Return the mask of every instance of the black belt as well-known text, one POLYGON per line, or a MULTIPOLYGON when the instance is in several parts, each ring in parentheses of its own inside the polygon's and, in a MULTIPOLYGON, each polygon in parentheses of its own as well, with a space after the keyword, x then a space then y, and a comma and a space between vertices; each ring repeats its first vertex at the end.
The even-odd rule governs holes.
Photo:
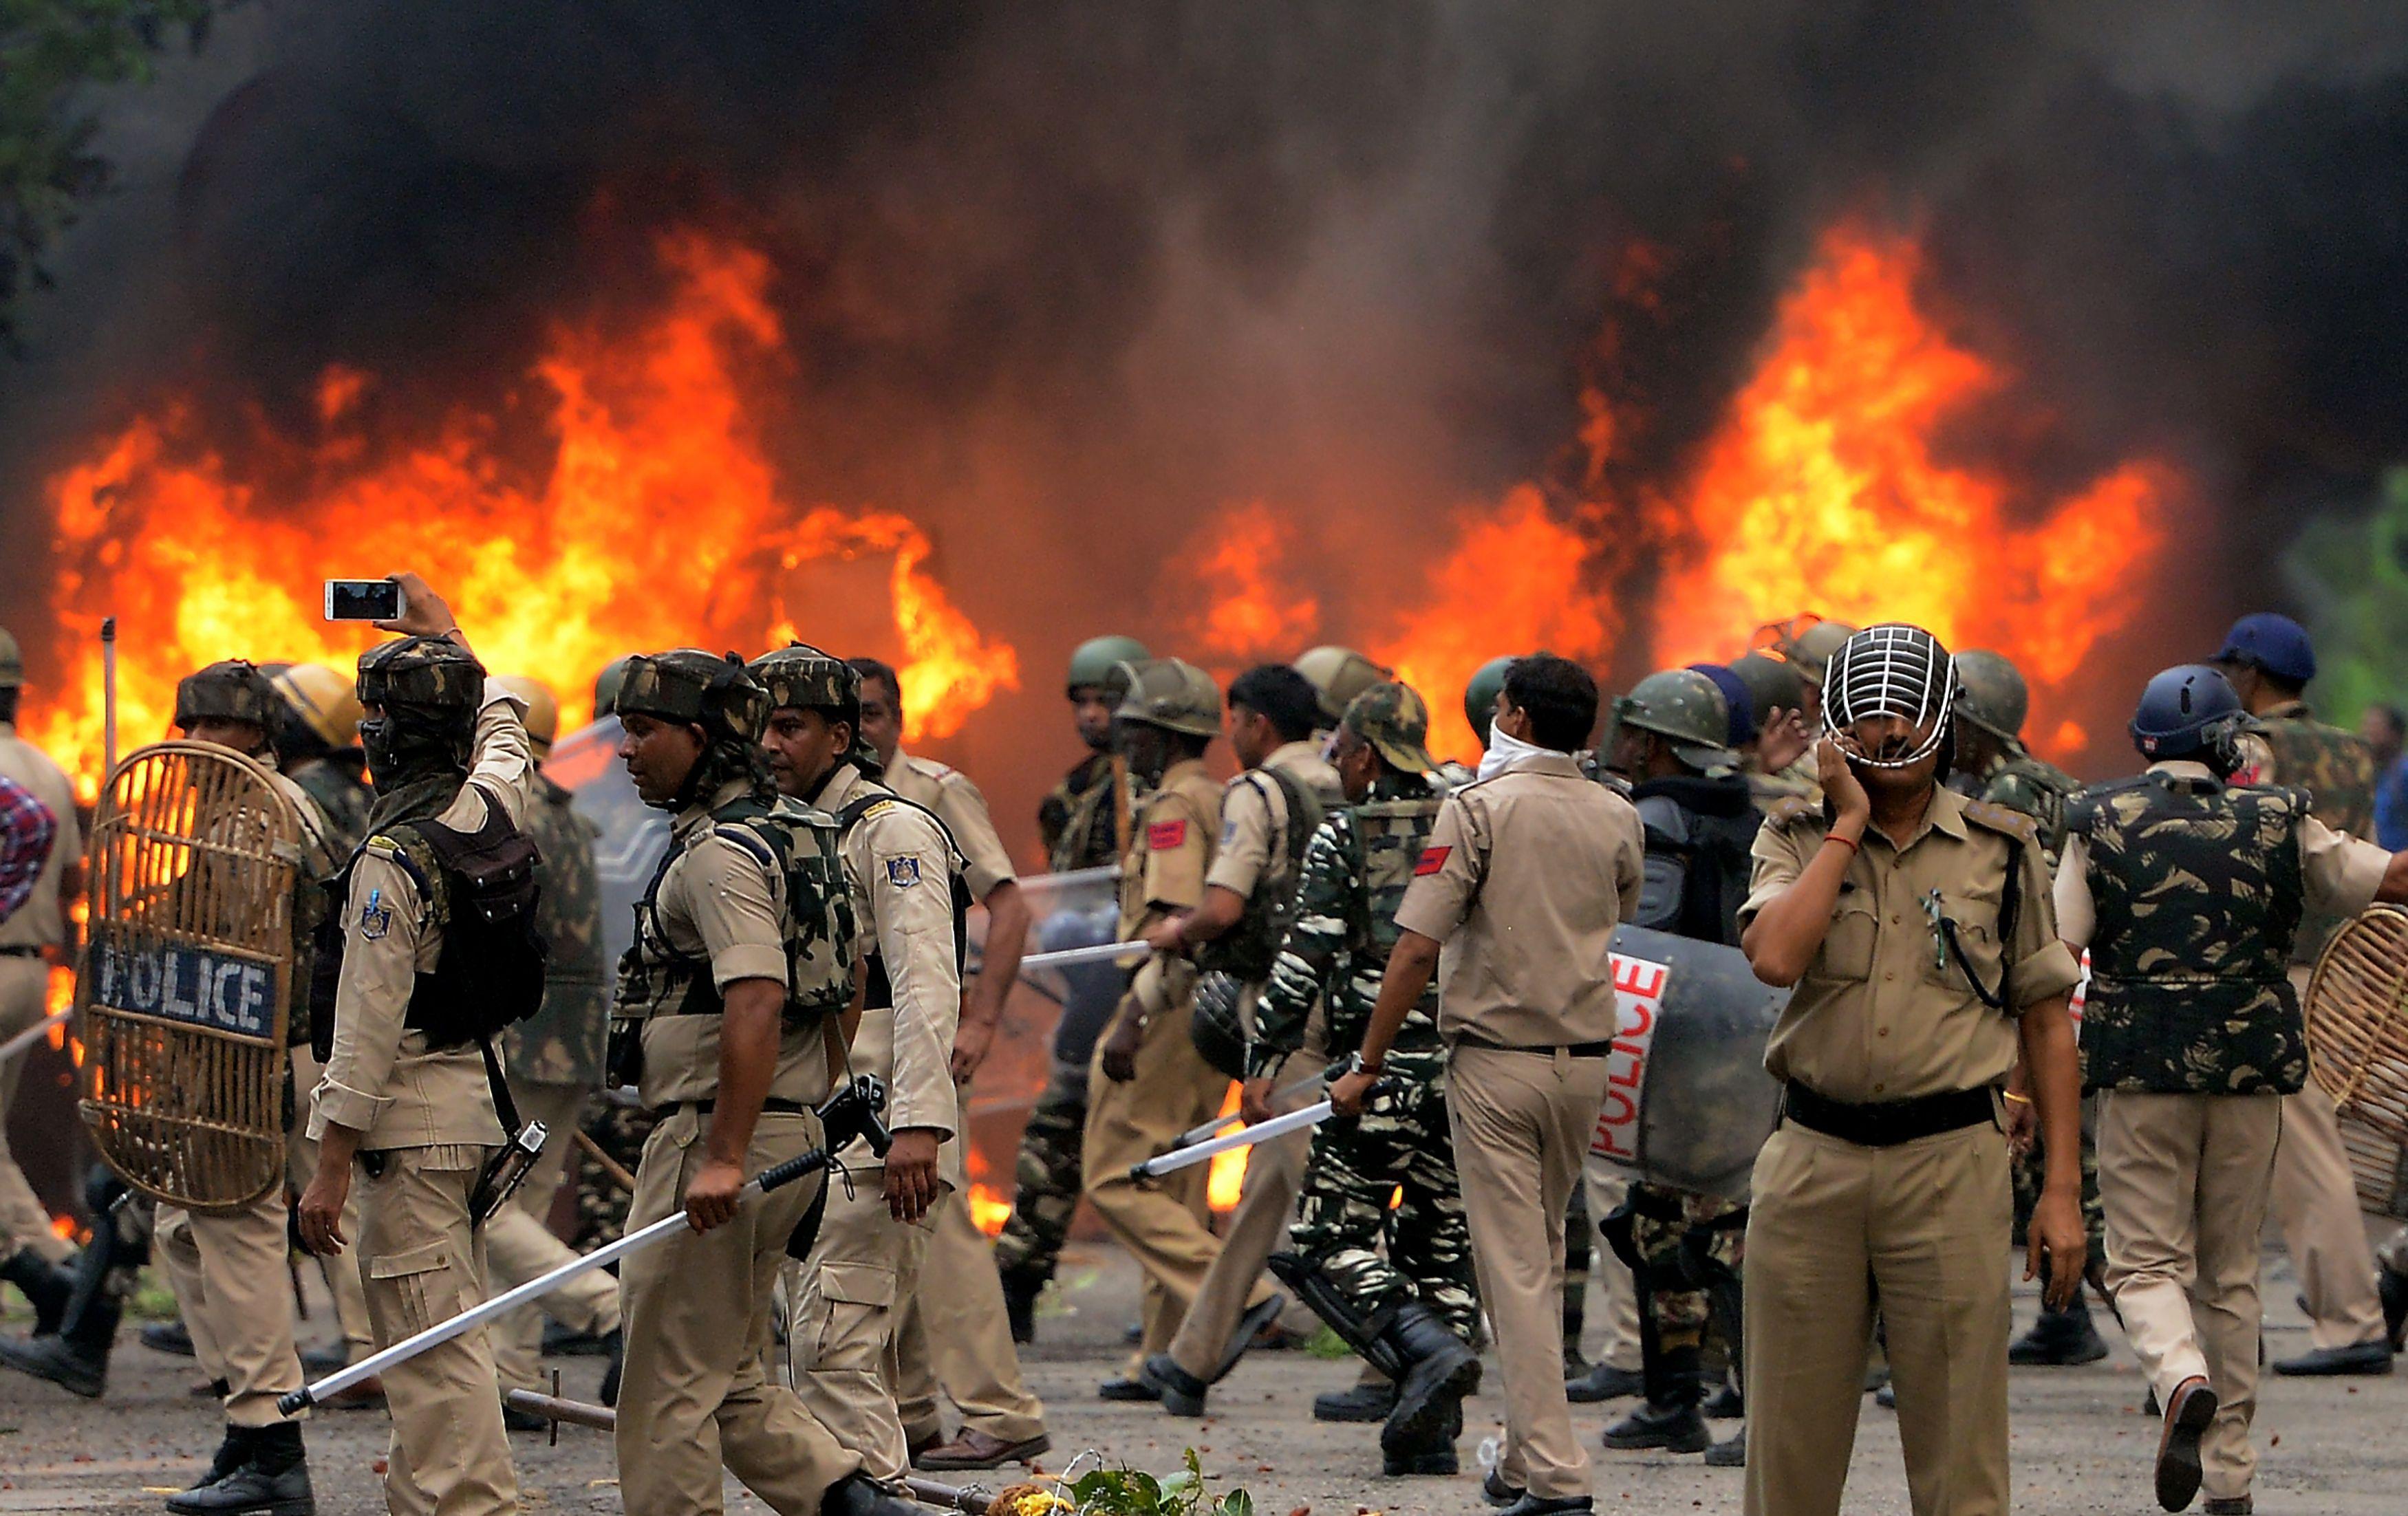
POLYGON ((28 945, 0 946, 0 956, 38 959, 45 955, 45 950, 39 946, 28 945))
POLYGON ((1985 1086, 1899 1100, 1858 1105, 1834 1101, 1792 1080, 1785 1087, 1783 1107, 1784 1117, 1811 1130, 1864 1147, 1889 1147, 1995 1121, 1996 1109, 1993 1091, 1985 1086))
POLYGON ((1468 1032, 1459 1035, 1461 1040, 1484 1049, 1551 1056, 1560 1051, 1574 1058, 1604 1058, 1613 1051, 1612 1039, 1575 1043, 1526 1044, 1505 1044, 1468 1032))
MULTIPOLYGON (((672 1101, 652 1109, 650 1114, 656 1120, 663 1120, 681 1109, 692 1109, 702 1115, 710 1115, 715 1109, 715 1098, 697 1101, 672 1101)), ((781 1097, 768 1097, 763 1101, 762 1113, 804 1114, 810 1112, 813 1108, 808 1104, 781 1097)))

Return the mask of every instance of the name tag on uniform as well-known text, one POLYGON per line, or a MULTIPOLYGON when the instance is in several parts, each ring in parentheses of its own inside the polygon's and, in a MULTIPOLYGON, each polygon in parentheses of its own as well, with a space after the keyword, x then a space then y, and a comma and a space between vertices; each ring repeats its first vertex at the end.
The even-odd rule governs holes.
POLYGON ((1147 831, 1147 842, 1150 851, 1163 851, 1179 848, 1184 844, 1187 833, 1187 822, 1182 819, 1149 824, 1147 831))
POLYGON ((900 888, 913 886, 920 882, 921 875, 919 861, 915 856, 886 859, 885 867, 890 885, 900 888))
POLYGON ((1416 863, 1414 872, 1416 877, 1433 875, 1441 869, 1452 851, 1452 846, 1435 846, 1425 849, 1416 863))

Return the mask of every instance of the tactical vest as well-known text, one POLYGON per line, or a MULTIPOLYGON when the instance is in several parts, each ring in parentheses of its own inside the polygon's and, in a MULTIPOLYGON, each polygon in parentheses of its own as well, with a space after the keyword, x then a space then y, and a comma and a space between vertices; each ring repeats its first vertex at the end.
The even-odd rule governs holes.
POLYGON ((1735 816, 1716 816, 1681 806, 1686 835, 1678 838, 1651 826, 1642 830, 1645 852, 1678 859, 1683 866, 1681 896, 1672 920, 1665 927, 1674 935, 1734 947, 1740 943, 1739 909, 1748 895, 1753 869, 1752 847, 1763 817, 1752 808, 1735 816))
MULTIPOLYGON (((790 1027, 846 1009, 853 989, 855 922, 839 852, 841 833, 836 817, 786 801, 770 805, 748 795, 715 810, 708 835, 728 840, 783 879, 786 900, 781 917, 788 980, 784 1023, 790 1027)), ((699 828, 686 846, 665 854, 637 908, 636 939, 621 959, 613 1022, 638 1023, 662 1015, 719 1015, 725 1008, 706 953, 684 954, 670 941, 659 919, 658 894, 669 865, 706 835, 699 828)))
POLYGON ((2299 1091, 2307 1071, 2303 1024, 2286 970, 2306 902, 2299 837, 2306 796, 2286 788, 2229 786, 2212 780, 2147 775, 2083 791, 2068 809, 2068 834, 2088 839, 2088 880, 2098 912, 2082 1037, 2087 1086, 2158 1093, 2243 1094, 2299 1091))
MULTIPOLYGON (((2300 713, 2264 720, 2258 731, 2272 756, 2274 781, 2303 794, 2308 809, 2329 829, 2371 841, 2373 837, 2373 766, 2371 750, 2356 735, 2318 722, 2300 707, 2300 713)), ((2314 963, 2344 922, 2344 918, 2328 912, 2309 911, 2304 918, 2290 957, 2294 965, 2314 963)))
MULTIPOLYGON (((957 865, 962 853, 949 828, 933 810, 883 789, 874 788, 850 800, 837 814, 839 837, 847 836, 858 822, 881 805, 892 804, 916 809, 930 820, 945 841, 952 908, 955 967, 958 974, 967 963, 967 914, 972 903, 964 869, 957 865)), ((892 980, 873 925, 862 965, 865 1009, 889 1009, 895 1005, 892 980)))
MULTIPOLYGON (((1225 935, 1198 948, 1195 956, 1199 973, 1225 973, 1240 981, 1258 984, 1268 980, 1294 915, 1303 857, 1325 811, 1320 799, 1289 775, 1268 765, 1253 770, 1245 779, 1255 785, 1269 779, 1283 797, 1285 812, 1283 842, 1249 894, 1239 921, 1225 935)), ((1268 809, 1268 791, 1263 793, 1268 809)))
POLYGON ((1395 917, 1412 880, 1441 806, 1440 797, 1370 802, 1352 807, 1351 819, 1356 856, 1349 861, 1364 883, 1362 918, 1349 922, 1348 951, 1356 965, 1385 965, 1401 935, 1395 917))
MULTIPOLYGON (((296 867, 291 922, 293 950, 288 995, 288 1046, 317 1045, 313 1028, 313 1004, 318 997, 315 968, 321 934, 334 911, 330 890, 344 866, 323 837, 314 836, 305 823, 301 860, 296 867)), ((331 1028, 331 1006, 325 1018, 331 1028)))
POLYGON ((2010 758, 1985 778, 1982 796, 2030 815, 2038 826, 2042 847, 2052 863, 2061 851, 2065 829, 2065 805, 2081 787, 2071 777, 2053 766, 2027 754, 2010 758), (2003 780, 2013 781, 2033 795, 2038 804, 2029 808, 1990 794, 2003 780))

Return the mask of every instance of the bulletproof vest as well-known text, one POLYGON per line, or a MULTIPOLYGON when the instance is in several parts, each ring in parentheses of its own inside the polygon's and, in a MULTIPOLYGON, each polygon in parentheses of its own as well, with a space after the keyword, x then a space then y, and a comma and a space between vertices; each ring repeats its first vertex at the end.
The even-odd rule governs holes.
POLYGON ((1118 863, 1121 847, 1113 766, 1110 756, 1097 753, 1071 771, 1040 806, 1039 823, 1047 840, 1050 870, 1059 873, 1118 863))
MULTIPOLYGON (((2375 771, 2371 747, 2355 735, 2300 714, 2266 720, 2258 729, 2272 756, 2272 780, 2303 794, 2314 816, 2330 829, 2372 841, 2375 771)), ((2293 964, 2313 963, 2343 923, 2343 917, 2312 910, 2304 920, 2291 955, 2293 964)))
POLYGON ((1715 816, 1680 806, 1681 831, 1677 835, 1648 824, 1642 829, 1645 852, 1677 858, 1683 866, 1681 894, 1674 917, 1659 928, 1682 937, 1736 947, 1740 941, 1739 909, 1748 896, 1753 869, 1752 847, 1763 816, 1751 807, 1737 816, 1715 816))
POLYGON ((537 1014, 511 1030, 507 1041, 507 1064, 514 1075, 532 1081, 555 1084, 592 1083, 599 1080, 609 1009, 609 988, 601 933, 600 890, 594 861, 594 827, 572 809, 569 794, 547 778, 538 776, 525 821, 541 858, 536 925, 550 948, 542 1006, 537 1014))
MULTIPOLYGON (((962 854, 950 831, 932 810, 882 788, 857 795, 838 811, 839 837, 849 835, 855 823, 883 805, 906 806, 927 816, 946 841, 956 973, 967 962, 967 911, 972 902, 965 872, 957 864, 962 854)), ((865 1009, 888 1009, 894 1005, 893 983, 873 929, 862 965, 865 1009)))
POLYGON ((853 988, 855 922, 839 852, 841 831, 836 817, 782 799, 772 805, 748 795, 714 810, 709 834, 698 829, 684 848, 672 848, 663 858, 637 908, 636 939, 621 959, 613 1018, 618 1023, 638 1023, 657 1015, 718 1015, 725 1008, 705 953, 684 954, 670 941, 659 921, 658 894, 668 866, 706 835, 720 837, 745 851, 783 880, 786 905, 781 916, 789 989, 782 1020, 791 1026, 846 1009, 853 988))
POLYGON ((2228 786, 2213 779, 2147 775, 2083 791, 2068 811, 2069 836, 2087 837, 2089 882, 2098 911, 2082 1037, 2087 1085, 2159 1093, 2243 1094, 2299 1091, 2307 1069, 2303 1024, 2286 970, 2306 902, 2299 837, 2305 796, 2286 788, 2228 786))
POLYGON ((1354 860, 1357 876, 1365 881, 1363 919, 1349 922, 1349 953, 1357 965, 1385 965, 1401 935, 1395 916, 1412 880, 1441 806, 1440 797, 1372 802, 1352 807, 1353 832, 1359 856, 1354 860))
POLYGON ((2054 766, 2025 754, 2007 759, 1985 778, 1978 797, 2030 816, 2037 825, 2042 848, 2052 862, 2060 854, 2065 832, 2065 805, 2080 788, 2078 781, 2054 766))
MULTIPOLYGON (((318 994, 315 965, 325 923, 332 918, 340 923, 330 894, 343 866, 321 815, 303 826, 303 852, 296 870, 292 913, 293 961, 290 978, 287 1046, 317 1045, 312 1018, 318 994)), ((330 1006, 325 1017, 329 1029, 332 1025, 330 1006)))
POLYGON ((1257 984, 1268 980, 1294 915, 1303 857, 1325 811, 1320 800, 1295 779, 1268 765, 1251 771, 1246 781, 1260 786, 1266 779, 1277 787, 1285 803, 1283 846, 1276 851, 1247 899, 1239 921, 1226 934, 1197 950, 1196 960, 1198 971, 1226 973, 1241 981, 1257 984))

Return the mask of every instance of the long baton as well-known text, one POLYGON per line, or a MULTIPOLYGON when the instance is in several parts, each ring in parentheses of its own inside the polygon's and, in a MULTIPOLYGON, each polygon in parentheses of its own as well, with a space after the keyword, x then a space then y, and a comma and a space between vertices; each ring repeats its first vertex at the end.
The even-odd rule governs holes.
POLYGON ((102 646, 104 694, 104 760, 106 772, 113 774, 117 759, 117 627, 115 616, 104 617, 99 635, 102 646))
MULTIPOLYGON (((1192 1128, 1175 1137, 1165 1149, 1166 1152, 1180 1150, 1211 1137, 1228 1124, 1235 1117, 1224 1114, 1192 1128)), ((1269 1098, 1269 1102, 1275 1104, 1290 1099, 1322 1083, 1326 1076, 1316 1073, 1300 1079, 1290 1085, 1275 1091, 1269 1098)))
MULTIPOLYGON (((280 1412, 289 1416, 356 1383, 463 1335, 523 1304, 549 1294, 566 1282, 691 1228, 685 1212, 681 1209, 600 1248, 278 1399, 280 1412)), ((831 1151, 824 1147, 802 1153, 761 1172, 739 1190, 739 1202, 753 1194, 767 1194, 829 1166, 831 1151)))
POLYGON ((1143 942, 1112 942, 1083 947, 1059 950, 1023 956, 1019 967, 1024 976, 1036 969, 1067 967, 1089 964, 1112 963, 1142 956, 1153 951, 1143 942))
POLYGON ((1220 1154, 1315 1125, 1332 1115, 1332 1104, 1326 1099, 1311 1106, 1132 1166, 1129 1171, 1131 1178, 1155 1178, 1201 1163, 1220 1154))
POLYGON ((67 1023, 74 1016, 73 1008, 69 1008, 50 1014, 0 1045, 0 1063, 5 1063, 9 1058, 38 1041, 51 1030, 67 1023))

